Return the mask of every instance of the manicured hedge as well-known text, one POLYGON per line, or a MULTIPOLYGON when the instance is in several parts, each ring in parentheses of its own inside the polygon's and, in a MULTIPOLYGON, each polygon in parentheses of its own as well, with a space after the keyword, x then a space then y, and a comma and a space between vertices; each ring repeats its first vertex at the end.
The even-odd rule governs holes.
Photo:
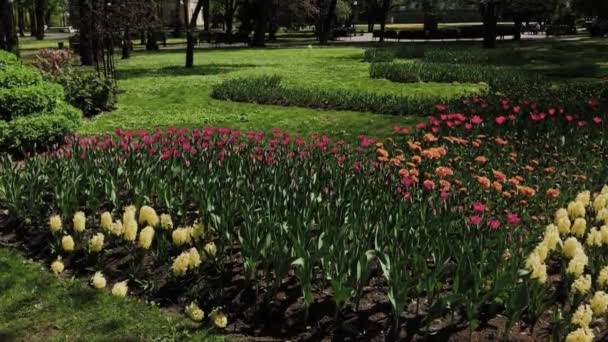
POLYGON ((73 134, 80 124, 81 112, 64 102, 64 91, 62 86, 58 84, 44 81, 37 71, 22 64, 16 56, 0 51, 0 150, 7 149, 31 149, 35 146, 58 143, 64 136, 73 134))
POLYGON ((460 102, 460 99, 442 99, 435 97, 416 97, 391 94, 369 93, 358 91, 352 91, 344 89, 319 89, 282 87, 279 76, 261 76, 250 78, 239 78, 225 81, 213 88, 212 97, 216 99, 286 106, 291 106, 335 110, 367 111, 377 113, 399 115, 421 114, 428 113, 438 102, 442 101, 447 104, 460 102))
POLYGON ((363 59, 366 62, 391 62, 395 59, 401 58, 406 59, 419 59, 423 62, 428 63, 478 64, 484 65, 488 64, 493 65, 521 65, 527 63, 524 54, 521 50, 511 49, 510 50, 502 49, 498 51, 494 50, 487 50, 474 47, 468 48, 444 48, 420 46, 404 46, 385 48, 372 48, 365 51, 363 59))
POLYGON ((42 77, 39 72, 32 69, 20 68, 19 66, 14 68, 7 68, 6 70, 0 71, 0 88, 11 88, 24 87, 37 84, 42 82, 42 77))
POLYGON ((57 84, 46 82, 41 83, 24 87, 5 89, 0 89, 0 118, 9 121, 13 118, 34 113, 48 112, 53 110, 56 106, 63 98, 63 88, 57 84))

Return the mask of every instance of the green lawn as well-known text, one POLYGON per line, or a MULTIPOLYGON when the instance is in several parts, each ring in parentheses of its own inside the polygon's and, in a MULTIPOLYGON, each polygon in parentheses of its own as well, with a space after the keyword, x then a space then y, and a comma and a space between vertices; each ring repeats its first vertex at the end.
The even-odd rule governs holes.
POLYGON ((111 131, 116 128, 149 128, 169 125, 195 127, 204 125, 223 126, 246 130, 267 130, 277 127, 301 134, 326 133, 334 135, 363 133, 378 136, 390 133, 394 125, 409 125, 419 119, 415 117, 404 117, 345 111, 327 111, 304 108, 283 107, 220 101, 209 98, 212 86, 228 78, 266 74, 282 75, 285 86, 320 88, 324 87, 343 88, 365 92, 380 92, 437 98, 449 96, 459 96, 478 91, 480 85, 466 84, 399 84, 379 79, 370 79, 368 72, 369 64, 361 62, 364 49, 356 47, 335 47, 323 48, 317 46, 294 48, 199 50, 195 56, 195 69, 183 69, 185 55, 183 51, 168 51, 153 53, 135 53, 130 60, 118 62, 119 86, 124 92, 120 95, 117 109, 110 113, 105 113, 84 124, 80 133, 97 133, 111 131))
POLYGON ((158 307, 142 303, 133 298, 116 298, 109 295, 108 291, 102 292, 90 288, 82 281, 68 278, 58 279, 39 264, 27 260, 11 249, 0 248, 0 341, 168 341, 183 340, 200 341, 212 339, 221 340, 209 336, 204 329, 198 329, 189 320, 175 314, 162 312, 158 307))

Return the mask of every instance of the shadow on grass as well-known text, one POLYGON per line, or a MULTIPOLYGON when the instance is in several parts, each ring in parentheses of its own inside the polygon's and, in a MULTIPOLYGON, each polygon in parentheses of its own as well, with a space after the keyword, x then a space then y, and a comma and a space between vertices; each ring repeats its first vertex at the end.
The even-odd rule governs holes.
POLYGON ((191 68, 186 68, 183 66, 170 66, 157 69, 153 68, 144 68, 124 69, 118 71, 118 79, 127 79, 147 77, 153 77, 188 76, 199 75, 199 76, 224 74, 241 69, 257 67, 261 65, 247 64, 209 64, 207 65, 198 65, 191 68))

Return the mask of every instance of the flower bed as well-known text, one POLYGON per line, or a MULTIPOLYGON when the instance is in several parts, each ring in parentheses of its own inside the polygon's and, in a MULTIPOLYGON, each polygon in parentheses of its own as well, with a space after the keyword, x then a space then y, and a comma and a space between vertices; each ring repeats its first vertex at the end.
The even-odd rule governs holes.
MULTIPOLYGON (((542 313, 558 303, 538 286, 543 264, 553 259, 529 257, 543 237, 542 225, 553 215, 547 209, 564 206, 582 189, 599 189, 608 182, 608 146, 602 134, 604 118, 591 102, 586 115, 572 115, 558 108, 541 113, 533 103, 492 103, 477 99, 462 104, 464 110, 457 114, 438 104, 437 114, 413 129, 396 127, 393 137, 379 140, 361 136, 351 140, 334 140, 325 136, 300 137, 278 130, 248 133, 221 128, 121 131, 113 135, 74 138, 58 149, 17 163, 4 156, 0 178, 0 201, 16 220, 14 234, 58 273, 69 272, 89 278, 94 288, 111 288, 114 295, 136 294, 167 305, 178 303, 193 320, 242 333, 274 336, 278 338, 340 336, 371 338, 386 335, 420 337, 431 334, 447 336, 468 326, 471 334, 483 324, 499 316, 508 336, 513 325, 546 328, 556 327, 542 313)), ((554 267, 547 267, 548 279, 562 284, 570 279, 552 278, 554 267)), ((598 249, 596 261, 606 264, 604 250, 598 249)), ((542 338, 538 329, 532 329, 532 337, 542 338)))

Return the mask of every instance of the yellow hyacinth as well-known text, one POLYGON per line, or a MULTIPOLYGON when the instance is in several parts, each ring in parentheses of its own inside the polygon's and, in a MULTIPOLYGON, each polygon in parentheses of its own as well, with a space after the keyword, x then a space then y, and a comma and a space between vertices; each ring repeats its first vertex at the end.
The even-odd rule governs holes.
POLYGON ((593 208, 596 213, 605 208, 608 204, 608 195, 604 194, 597 195, 593 202, 593 208))
POLYGON ((603 208, 596 213, 596 222, 601 222, 605 224, 608 224, 608 208, 603 208))
POLYGON ((72 236, 68 235, 64 236, 63 235, 61 242, 63 251, 68 252, 68 253, 73 251, 75 246, 74 240, 73 240, 72 236))
POLYGON ((147 227, 143 229, 140 233, 138 243, 139 247, 143 248, 144 249, 149 249, 152 243, 154 236, 155 232, 153 227, 151 226, 147 226, 147 227))
POLYGON ((568 334, 566 338, 566 342, 592 342, 595 336, 589 328, 583 327, 584 328, 579 328, 573 331, 569 334, 568 334))
POLYGON ((216 309, 214 309, 210 314, 209 316, 217 328, 222 328, 222 329, 226 327, 228 322, 226 315, 220 311, 216 309))
POLYGON ((136 220, 136 212, 137 210, 135 206, 133 205, 131 205, 124 208, 123 217, 123 222, 127 222, 126 221, 131 219, 136 220))
POLYGON ((189 268, 194 268, 200 266, 201 262, 201 257, 197 249, 193 247, 188 251, 189 261, 189 268))
POLYGON ((586 231, 586 220, 583 218, 576 218, 571 228, 571 232, 575 235, 579 237, 585 236, 584 235, 586 231))
POLYGON ((600 271, 597 279, 597 283, 599 287, 603 288, 608 286, 608 266, 604 266, 600 271))
POLYGON ((105 231, 110 231, 113 221, 112 215, 108 212, 107 211, 103 213, 102 212, 100 219, 100 227, 105 231))
POLYGON ((557 246, 557 245, 561 245, 562 243, 559 233, 558 227, 552 224, 550 224, 545 229, 543 241, 549 250, 550 251, 556 250, 557 246))
POLYGON ((597 291, 594 295, 590 301, 591 308, 595 316, 599 317, 600 316, 604 314, 608 311, 608 294, 607 294, 603 291, 597 291))
POLYGON ((185 308, 185 312, 189 318, 190 317, 193 320, 199 322, 203 320, 204 316, 204 311, 195 303, 193 302, 185 308))
POLYGON ((573 315, 571 322, 572 324, 577 325, 584 328, 588 327, 592 320, 592 311, 590 305, 585 304, 581 304, 577 309, 573 315))
POLYGON ((178 256, 176 258, 172 266, 172 270, 175 276, 182 276, 186 274, 190 266, 190 254, 187 252, 183 252, 178 256))
POLYGON ((191 235, 194 240, 197 241, 203 237, 205 232, 205 228, 203 224, 199 223, 195 223, 193 226, 191 231, 190 232, 191 235))
POLYGON ((579 277, 573 282, 572 287, 572 291, 575 291, 581 294, 585 294, 591 289, 592 281, 591 276, 589 275, 582 275, 579 277))
POLYGON ((575 238, 571 237, 567 239, 566 240, 563 245, 562 251, 564 255, 565 256, 570 259, 574 257, 575 255, 583 250, 581 243, 575 238))
POLYGON ((571 259, 566 270, 568 274, 572 274, 576 276, 579 276, 583 274, 586 266, 587 266, 588 262, 588 258, 583 252, 579 252, 581 253, 576 254, 574 258, 571 259))
POLYGON ((95 273, 91 279, 91 284, 97 289, 102 289, 106 287, 106 280, 102 272, 99 271, 95 273))
POLYGON ((144 206, 140 208, 139 217, 139 224, 147 224, 154 227, 157 226, 160 220, 156 212, 152 207, 148 206, 144 206))
POLYGON ((602 235, 599 230, 598 230, 594 228, 590 229, 589 233, 585 242, 587 246, 592 247, 600 247, 602 244, 602 235))
POLYGON ((54 215, 49 218, 49 228, 52 233, 55 233, 62 230, 62 221, 60 216, 58 215, 54 215))
POLYGON ((62 261, 61 262, 61 257, 58 257, 51 265, 51 269, 54 274, 59 274, 63 272, 65 267, 62 261))
POLYGON ((185 228, 176 228, 172 233, 172 238, 173 244, 179 247, 185 244, 190 244, 191 242, 191 236, 189 230, 185 228))
POLYGON ((116 220, 118 221, 113 222, 111 226, 110 231, 113 235, 117 236, 121 236, 124 232, 124 228, 122 223, 120 220, 116 220))
POLYGON ((571 222, 569 218, 567 217, 560 217, 556 222, 556 224, 558 228, 559 233, 562 235, 566 235, 570 233, 571 222))
POLYGON ((605 245, 608 245, 608 225, 605 225, 600 228, 600 235, 601 243, 605 245))
POLYGON ((573 201, 569 203, 567 210, 570 218, 573 219, 580 217, 584 217, 586 213, 585 206, 584 204, 578 201, 573 201))
POLYGON ((173 228, 173 222, 171 216, 168 214, 161 214, 160 219, 160 223, 162 228, 166 230, 169 230, 173 228))
POLYGON ((134 242, 137 236, 138 228, 137 221, 133 218, 131 218, 127 217, 127 220, 123 223, 124 231, 123 238, 128 241, 134 242))
POLYGON ((78 232, 82 232, 85 230, 86 226, 86 217, 84 213, 85 212, 79 211, 74 214, 73 221, 73 227, 74 231, 78 232))
POLYGON ((542 262, 544 262, 546 259, 548 255, 549 249, 544 241, 543 241, 536 246, 533 252, 537 254, 542 262))
POLYGON ((122 282, 115 283, 111 291, 112 295, 116 297, 124 297, 126 296, 128 291, 127 280, 126 280, 122 282))
POLYGON ((531 272, 530 277, 532 279, 536 279, 539 283, 543 284, 547 281, 546 265, 542 263, 540 256, 536 252, 531 253, 526 262, 526 268, 531 272))
POLYGON ((204 250, 208 256, 213 257, 216 255, 217 249, 217 248, 214 242, 209 242, 211 243, 207 243, 204 247, 204 250))
POLYGON ((102 233, 98 233, 92 237, 89 241, 89 250, 93 252, 99 252, 103 249, 104 243, 104 234, 102 233))
POLYGON ((585 206, 585 207, 589 206, 591 197, 591 195, 590 191, 583 191, 576 196, 575 201, 578 202, 579 202, 585 206))
POLYGON ((568 217, 568 212, 565 208, 561 208, 557 210, 554 215, 554 224, 558 225, 557 224, 557 222, 560 218, 564 217, 568 217))

